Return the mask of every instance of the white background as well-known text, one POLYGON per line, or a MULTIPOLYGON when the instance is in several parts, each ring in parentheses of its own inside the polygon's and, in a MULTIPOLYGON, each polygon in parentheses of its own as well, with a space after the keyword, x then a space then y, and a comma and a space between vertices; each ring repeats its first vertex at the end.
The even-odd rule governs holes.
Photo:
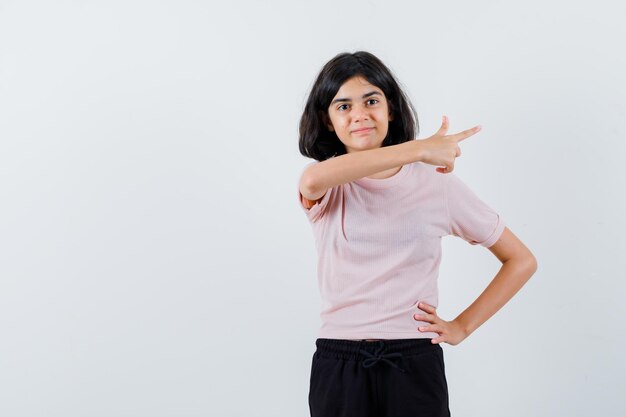
MULTIPOLYGON (((506 306, 458 346, 443 344, 453 416, 553 416, 624 415, 626 257, 623 183, 626 56, 622 50, 626 31, 617 1, 436 2, 364 1, 269 2, 133 1, 0 1, 0 416, 218 416, 223 417, 308 416, 309 373, 319 324, 319 302, 313 234, 297 199, 297 180, 308 161, 298 152, 298 123, 309 90, 321 66, 339 52, 371 51, 393 70, 417 109, 422 139, 434 134, 446 113, 452 134, 481 123, 484 130, 463 142, 454 172, 502 216, 508 226, 538 257, 539 271, 506 306)), ((477 297, 501 265, 489 251, 451 236, 444 238, 438 315, 452 320, 477 297)))

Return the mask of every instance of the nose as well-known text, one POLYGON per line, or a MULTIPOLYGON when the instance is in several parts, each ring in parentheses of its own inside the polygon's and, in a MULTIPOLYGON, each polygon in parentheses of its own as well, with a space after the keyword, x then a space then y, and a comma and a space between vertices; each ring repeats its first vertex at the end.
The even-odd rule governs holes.
POLYGON ((367 110, 365 107, 359 106, 354 106, 352 110, 352 117, 355 122, 362 120, 366 120, 369 119, 369 115, 367 110))

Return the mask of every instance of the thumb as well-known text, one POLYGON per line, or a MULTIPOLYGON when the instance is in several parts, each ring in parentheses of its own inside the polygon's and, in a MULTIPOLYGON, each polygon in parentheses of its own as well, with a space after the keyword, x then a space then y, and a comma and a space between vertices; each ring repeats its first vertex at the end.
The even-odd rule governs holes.
POLYGON ((440 135, 445 136, 447 132, 449 126, 449 122, 447 116, 444 115, 442 118, 442 124, 438 131, 437 131, 435 135, 440 135))

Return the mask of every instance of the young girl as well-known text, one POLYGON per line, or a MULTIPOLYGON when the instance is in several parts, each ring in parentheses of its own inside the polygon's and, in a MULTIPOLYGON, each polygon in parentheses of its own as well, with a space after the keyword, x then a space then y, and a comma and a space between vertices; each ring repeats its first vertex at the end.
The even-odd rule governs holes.
POLYGON ((447 134, 449 124, 445 115, 440 129, 428 139, 417 140, 417 116, 413 107, 387 67, 374 54, 359 52, 338 54, 324 66, 313 86, 300 122, 300 153, 315 160, 304 168, 299 181, 299 200, 313 229, 318 255, 318 280, 322 301, 321 324, 312 361, 309 395, 311 417, 355 417, 450 416, 442 343, 458 345, 511 299, 537 269, 537 263, 531 252, 505 225, 498 213, 480 199, 453 172, 456 157, 462 154, 458 143, 480 131, 480 126, 451 135, 447 134), (454 234, 472 244, 487 247, 502 263, 501 269, 483 293, 454 320, 447 321, 437 316, 438 295, 437 280, 441 254, 441 237, 454 234))

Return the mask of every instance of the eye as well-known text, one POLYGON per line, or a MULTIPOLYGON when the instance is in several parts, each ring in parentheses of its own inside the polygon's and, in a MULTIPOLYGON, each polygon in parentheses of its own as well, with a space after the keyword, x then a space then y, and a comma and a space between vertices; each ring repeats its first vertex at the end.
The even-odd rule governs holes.
POLYGON ((377 103, 380 101, 377 99, 371 99, 367 101, 369 102, 373 101, 377 103))
POLYGON ((342 111, 342 107, 347 106, 347 104, 343 104, 339 106, 338 109, 340 111, 342 111))

